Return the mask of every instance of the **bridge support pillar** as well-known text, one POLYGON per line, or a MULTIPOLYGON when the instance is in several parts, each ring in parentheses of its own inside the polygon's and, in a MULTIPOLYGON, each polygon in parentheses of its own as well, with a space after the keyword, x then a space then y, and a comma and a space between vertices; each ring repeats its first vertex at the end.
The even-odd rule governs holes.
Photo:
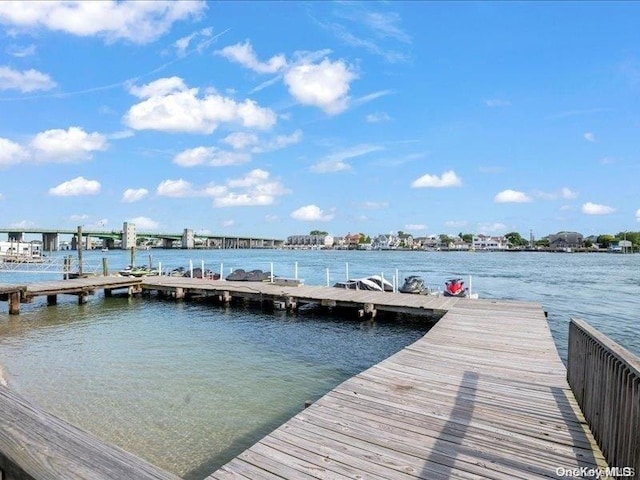
POLYGON ((9 242, 13 241, 18 242, 23 242, 24 240, 24 233, 20 232, 9 232, 8 235, 8 240, 9 242))
POLYGON ((162 248, 168 249, 172 248, 173 244, 173 240, 164 238, 163 240, 162 238, 162 248))
POLYGON ((90 236, 86 236, 85 239, 85 249, 87 250, 91 250, 92 248, 92 241, 90 236))
POLYGON ((193 249, 195 245, 194 232, 192 229, 184 229, 182 237, 182 248, 185 249, 193 249))
POLYGON ((51 252, 59 250, 59 237, 57 233, 42 233, 43 250, 46 251, 51 252))
POLYGON ((104 246, 110 250, 114 249, 115 245, 115 240, 112 238, 108 238, 103 240, 103 244, 106 245, 104 246))

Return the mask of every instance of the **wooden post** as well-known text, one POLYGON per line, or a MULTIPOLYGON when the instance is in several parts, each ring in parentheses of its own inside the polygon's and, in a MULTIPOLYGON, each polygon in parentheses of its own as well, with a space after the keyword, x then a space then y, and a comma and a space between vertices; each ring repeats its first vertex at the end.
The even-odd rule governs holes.
POLYGON ((20 301, 21 295, 20 291, 14 291, 16 292, 11 292, 8 294, 9 298, 9 314, 11 315, 15 315, 19 314, 20 308, 20 301))
POLYGON ((83 268, 83 259, 82 236, 82 226, 78 226, 77 229, 77 241, 78 263, 79 261, 78 270, 78 276, 82 278, 83 268))
POLYGON ((111 297, 112 295, 112 289, 109 289, 105 288, 104 291, 104 296, 107 297, 111 297))
POLYGON ((85 292, 80 292, 82 293, 78 294, 78 304, 81 305, 86 304, 88 299, 88 294, 85 292))
POLYGON ((109 274, 108 264, 108 260, 105 256, 104 258, 103 256, 102 261, 103 276, 108 276, 109 274))
POLYGON ((57 304, 57 295, 55 294, 51 294, 53 295, 47 295, 47 305, 49 306, 53 306, 57 304))
POLYGON ((130 263, 131 267, 134 267, 135 265, 135 246, 132 246, 130 249, 130 263))

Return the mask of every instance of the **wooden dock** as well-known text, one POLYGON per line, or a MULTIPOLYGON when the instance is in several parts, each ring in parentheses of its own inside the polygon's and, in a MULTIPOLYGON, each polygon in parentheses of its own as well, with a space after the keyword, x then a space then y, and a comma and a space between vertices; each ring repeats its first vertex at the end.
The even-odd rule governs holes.
POLYGON ((211 475, 208 479, 312 479, 366 478, 371 479, 418 479, 480 478, 505 479, 560 478, 573 468, 606 468, 606 462, 589 430, 566 380, 566 370, 558 355, 542 309, 538 304, 458 299, 448 312, 423 338, 384 361, 345 382, 211 475))
MULTIPOLYGON (((338 289, 321 286, 294 286, 254 282, 233 282, 171 277, 99 277, 34 284, 22 287, 0 286, 0 296, 18 293, 24 301, 42 295, 50 296, 66 293, 82 296, 99 289, 127 288, 131 292, 155 292, 176 298, 206 297, 225 303, 241 300, 273 303, 278 308, 295 309, 305 304, 351 308, 360 316, 373 317, 380 312, 403 313, 441 319, 423 338, 375 366, 346 381, 208 477, 208 479, 328 479, 359 478, 387 480, 470 478, 515 479, 576 477, 574 469, 604 469, 607 465, 566 380, 567 372, 557 352, 543 310, 539 304, 481 299, 477 300, 338 289)), ((596 477, 587 473, 576 476, 596 477)))

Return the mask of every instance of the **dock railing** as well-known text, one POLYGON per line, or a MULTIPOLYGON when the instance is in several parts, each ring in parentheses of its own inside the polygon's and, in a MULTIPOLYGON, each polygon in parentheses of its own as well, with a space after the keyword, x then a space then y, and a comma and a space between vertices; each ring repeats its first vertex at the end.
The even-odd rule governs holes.
POLYGON ((585 322, 579 319, 571 319, 569 333, 567 379, 587 421, 610 467, 620 467, 620 477, 640 479, 640 359, 585 322))

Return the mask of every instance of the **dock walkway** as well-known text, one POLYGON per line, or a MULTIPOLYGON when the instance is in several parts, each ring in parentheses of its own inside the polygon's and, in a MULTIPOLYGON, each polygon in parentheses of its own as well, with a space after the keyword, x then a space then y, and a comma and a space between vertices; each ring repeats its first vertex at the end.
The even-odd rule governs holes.
POLYGON ((153 291, 179 298, 194 296, 212 297, 226 303, 236 298, 278 304, 290 310, 307 303, 356 309, 360 316, 374 317, 380 311, 442 317, 424 337, 384 361, 346 381, 209 476, 208 480, 239 479, 328 479, 359 478, 387 480, 470 478, 516 479, 579 477, 596 478, 591 469, 606 468, 605 460, 590 431, 566 379, 567 372, 557 352, 543 310, 539 304, 481 299, 477 300, 337 289, 332 287, 278 285, 267 283, 215 281, 170 277, 100 277, 16 286, 0 285, 0 294, 10 300, 18 296, 23 301, 45 294, 52 305, 56 294, 73 294, 83 298, 97 289, 129 288, 130 292, 153 291))
POLYGON ((343 383, 211 475, 207 479, 308 479, 315 478, 420 479, 479 478, 504 479, 560 478, 573 468, 606 468, 606 463, 589 430, 566 380, 566 370, 557 353, 544 313, 539 305, 529 303, 458 299, 448 312, 423 338, 382 362, 343 383))

